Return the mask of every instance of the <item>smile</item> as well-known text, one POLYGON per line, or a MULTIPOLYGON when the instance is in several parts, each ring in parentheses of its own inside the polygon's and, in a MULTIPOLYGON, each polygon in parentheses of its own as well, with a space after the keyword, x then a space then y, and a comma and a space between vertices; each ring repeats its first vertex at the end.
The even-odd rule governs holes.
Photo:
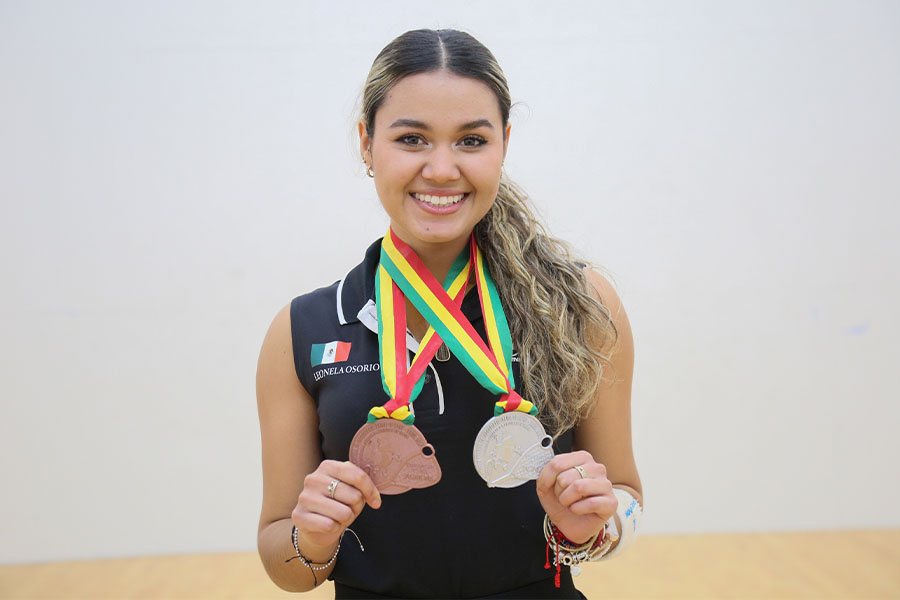
POLYGON ((442 207, 456 204, 463 200, 468 194, 460 194, 449 196, 436 196, 424 194, 413 193, 412 196, 419 201, 434 207, 442 207))

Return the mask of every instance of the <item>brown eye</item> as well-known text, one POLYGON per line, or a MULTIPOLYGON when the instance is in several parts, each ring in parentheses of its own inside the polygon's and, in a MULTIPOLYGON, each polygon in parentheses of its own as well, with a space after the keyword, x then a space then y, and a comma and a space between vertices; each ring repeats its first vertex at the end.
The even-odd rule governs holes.
POLYGON ((398 138, 397 141, 403 144, 411 146, 419 146, 425 144, 425 140, 421 136, 414 134, 407 134, 398 138))
POLYGON ((461 145, 468 148, 476 148, 481 146, 487 143, 485 139, 480 136, 471 135, 466 137, 461 141, 461 145))

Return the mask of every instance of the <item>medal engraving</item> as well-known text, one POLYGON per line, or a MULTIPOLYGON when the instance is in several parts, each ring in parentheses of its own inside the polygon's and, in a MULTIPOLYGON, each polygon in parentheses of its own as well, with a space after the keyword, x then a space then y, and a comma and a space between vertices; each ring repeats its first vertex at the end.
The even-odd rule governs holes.
POLYGON ((546 434, 540 422, 534 417, 522 412, 512 411, 490 419, 484 425, 477 436, 473 450, 473 461, 477 472, 485 481, 489 487, 500 487, 509 488, 518 486, 530 480, 537 479, 542 469, 553 457, 552 438, 546 434))
POLYGON ((423 435, 415 426, 407 425, 391 418, 383 418, 374 422, 363 425, 354 436, 349 451, 349 460, 364 470, 371 478, 381 494, 400 494, 415 488, 424 488, 436 484, 441 478, 441 471, 432 446, 428 443, 423 435))

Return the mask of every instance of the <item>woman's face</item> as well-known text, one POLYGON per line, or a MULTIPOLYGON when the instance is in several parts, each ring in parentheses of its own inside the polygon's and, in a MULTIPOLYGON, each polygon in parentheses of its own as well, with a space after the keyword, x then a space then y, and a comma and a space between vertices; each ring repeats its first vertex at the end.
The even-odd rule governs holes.
POLYGON ((475 225, 489 210, 497 194, 510 126, 504 127, 496 96, 487 85, 477 80, 439 70, 405 77, 393 86, 376 113, 372 138, 366 134, 364 123, 359 124, 362 158, 372 167, 377 193, 391 221, 391 227, 400 238, 419 252, 438 245, 463 247, 475 225))

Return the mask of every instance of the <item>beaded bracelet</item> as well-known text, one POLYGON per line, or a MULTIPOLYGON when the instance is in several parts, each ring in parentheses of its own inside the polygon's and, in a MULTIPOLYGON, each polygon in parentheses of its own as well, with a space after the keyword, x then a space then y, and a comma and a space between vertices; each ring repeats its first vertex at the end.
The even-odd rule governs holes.
POLYGON ((560 588, 560 574, 562 565, 570 567, 573 576, 577 576, 582 572, 579 563, 597 561, 610 550, 613 540, 607 533, 609 525, 607 521, 600 531, 583 544, 576 544, 570 540, 549 520, 549 516, 545 515, 544 522, 544 534, 547 541, 545 569, 551 568, 550 559, 550 548, 553 547, 555 555, 552 563, 556 566, 555 587, 560 588))
POLYGON ((293 525, 291 536, 296 555, 286 560, 285 563, 298 558, 302 564, 309 568, 314 578, 314 587, 318 586, 319 582, 315 571, 325 570, 330 567, 336 559, 340 548, 344 533, 349 530, 357 539, 360 546, 360 550, 364 552, 364 548, 357 534, 352 530, 348 528, 341 534, 336 548, 330 559, 325 563, 315 563, 307 558, 300 552, 298 540, 298 528, 293 525))

